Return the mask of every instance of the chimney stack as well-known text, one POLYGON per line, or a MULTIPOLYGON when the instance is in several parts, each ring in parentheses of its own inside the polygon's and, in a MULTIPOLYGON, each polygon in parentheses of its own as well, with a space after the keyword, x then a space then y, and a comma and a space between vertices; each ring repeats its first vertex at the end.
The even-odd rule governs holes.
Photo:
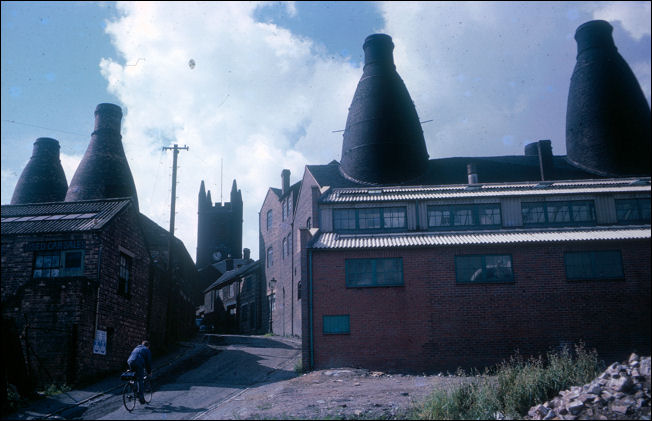
POLYGON ((612 37, 612 27, 607 21, 595 20, 583 24, 577 28, 575 36, 577 43, 577 61, 572 76, 569 90, 566 121, 566 139, 567 159, 575 166, 592 173, 604 176, 650 175, 650 153, 651 131, 650 108, 637 80, 627 63, 618 52, 612 37))
POLYGON ((553 162, 551 140, 539 140, 539 141, 530 143, 525 146, 524 152, 526 156, 537 156, 540 172, 541 181, 552 178, 553 162))
POLYGON ((250 249, 246 248, 244 248, 243 251, 243 257, 245 261, 251 260, 250 259, 250 249))
POLYGON ((32 156, 23 170, 15 187, 10 204, 42 203, 47 202, 58 202, 64 200, 68 186, 65 174, 61 165, 60 156, 60 146, 57 140, 50 138, 38 138, 34 143, 32 156))
POLYGON ((91 141, 72 179, 66 195, 66 201, 118 198, 130 197, 138 210, 138 200, 135 185, 124 150, 120 133, 121 127, 122 110, 118 105, 104 103, 97 106, 95 112, 95 129, 91 136, 91 141))
POLYGON ((467 164, 467 170, 468 184, 477 184, 478 182, 478 177, 476 164, 472 163, 468 163, 470 164, 467 164))
POLYGON ((350 106, 343 138, 340 170, 344 176, 355 181, 370 184, 394 184, 408 182, 424 174, 427 170, 429 161, 422 129, 414 104, 404 83, 396 71, 393 58, 394 45, 390 36, 383 34, 374 34, 367 37, 364 43, 365 63, 362 75, 350 106))
POLYGON ((282 195, 284 195, 289 191, 290 185, 290 175, 291 173, 289 169, 283 169, 281 174, 282 180, 282 195))

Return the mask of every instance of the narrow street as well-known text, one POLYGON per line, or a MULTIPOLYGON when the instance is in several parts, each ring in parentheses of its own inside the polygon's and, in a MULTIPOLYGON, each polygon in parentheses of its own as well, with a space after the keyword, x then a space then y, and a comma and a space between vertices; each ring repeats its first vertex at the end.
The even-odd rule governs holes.
POLYGON ((203 353, 206 357, 189 361, 182 371, 177 370, 156 381, 156 373, 154 373, 155 389, 151 403, 144 405, 137 404, 135 409, 130 413, 123 407, 121 392, 117 390, 106 398, 90 403, 85 407, 78 407, 60 415, 68 419, 195 419, 227 402, 253 386, 258 386, 295 377, 294 367, 300 356, 300 342, 272 337, 254 337, 234 335, 205 335, 205 346, 215 351, 215 355, 203 353))

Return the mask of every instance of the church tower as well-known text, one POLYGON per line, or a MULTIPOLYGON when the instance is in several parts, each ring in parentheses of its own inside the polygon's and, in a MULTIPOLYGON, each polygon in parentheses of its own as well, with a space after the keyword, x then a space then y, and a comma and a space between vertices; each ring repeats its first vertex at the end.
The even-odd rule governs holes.
POLYGON ((211 200, 211 193, 205 189, 204 180, 201 181, 198 199, 198 229, 196 267, 200 269, 210 264, 230 257, 236 259, 242 259, 242 241, 243 205, 241 192, 237 187, 236 179, 234 180, 230 194, 230 202, 213 204, 211 200))

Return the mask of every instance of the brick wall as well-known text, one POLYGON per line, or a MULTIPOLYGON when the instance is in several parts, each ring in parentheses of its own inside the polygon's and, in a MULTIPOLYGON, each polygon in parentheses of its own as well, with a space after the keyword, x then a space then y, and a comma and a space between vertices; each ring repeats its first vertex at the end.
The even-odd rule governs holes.
POLYGON ((425 371, 487 366, 508 358, 517 348, 524 355, 544 353, 553 347, 582 340, 590 347, 596 347, 603 358, 621 358, 633 351, 650 353, 650 247, 646 241, 601 242, 480 247, 451 247, 393 250, 341 251, 313 251, 313 326, 315 367, 358 366, 387 370, 402 369, 425 371), (567 281, 565 272, 564 251, 621 250, 626 280, 608 281, 567 281), (344 258, 403 257, 404 287, 345 288, 344 258), (511 254, 515 282, 500 284, 462 284, 456 282, 455 256, 468 254, 511 254), (350 335, 323 335, 322 330, 322 315, 350 314, 350 335))

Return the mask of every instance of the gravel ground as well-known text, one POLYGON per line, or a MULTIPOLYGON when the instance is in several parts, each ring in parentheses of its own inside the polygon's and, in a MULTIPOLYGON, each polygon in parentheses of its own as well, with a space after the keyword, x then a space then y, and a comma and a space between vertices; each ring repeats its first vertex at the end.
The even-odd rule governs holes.
POLYGON ((390 419, 405 418, 409 416, 409 410, 424 399, 436 388, 449 388, 469 380, 469 377, 448 376, 444 375, 422 376, 383 373, 351 368, 334 369, 314 371, 289 380, 267 384, 249 389, 219 406, 210 414, 211 418, 222 419, 390 419))

